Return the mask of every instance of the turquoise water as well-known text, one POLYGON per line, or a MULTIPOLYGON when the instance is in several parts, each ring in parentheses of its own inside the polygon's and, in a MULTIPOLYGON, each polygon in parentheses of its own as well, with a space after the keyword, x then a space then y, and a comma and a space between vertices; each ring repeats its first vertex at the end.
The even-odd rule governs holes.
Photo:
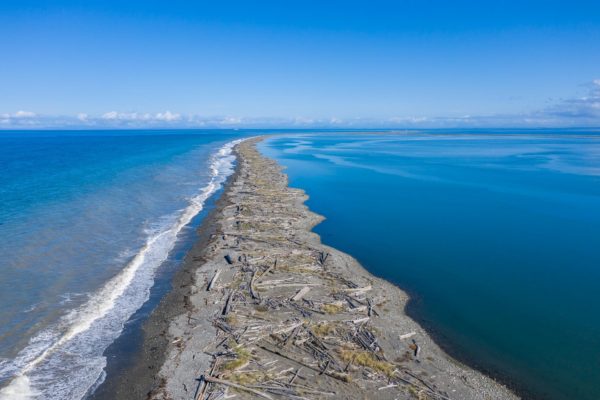
POLYGON ((194 218, 204 207, 206 201, 218 191, 235 166, 230 143, 252 133, 232 131, 27 131, 11 132, 0 132, 0 269, 0 387, 0 399, 48 398, 53 399, 79 399, 103 379, 106 362, 105 351, 119 336, 128 320, 148 299, 157 274, 170 262, 170 254, 178 251, 178 240, 186 235, 194 218))
POLYGON ((411 132, 399 134, 313 134, 274 137, 261 146, 262 151, 288 167, 291 185, 305 189, 310 196, 309 207, 327 218, 315 229, 325 242, 354 255, 370 271, 407 289, 414 297, 408 311, 435 333, 439 342, 461 358, 510 382, 531 398, 557 399, 600 399, 600 228, 600 134, 592 131, 479 131, 471 132, 450 131, 444 132, 411 132))

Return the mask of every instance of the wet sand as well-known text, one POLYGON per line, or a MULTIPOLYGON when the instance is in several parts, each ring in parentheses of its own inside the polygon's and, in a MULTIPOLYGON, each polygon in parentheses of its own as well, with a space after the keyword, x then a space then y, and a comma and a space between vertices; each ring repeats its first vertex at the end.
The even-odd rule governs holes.
POLYGON ((275 162, 261 156, 255 148, 258 139, 250 139, 237 146, 238 165, 216 207, 202 225, 201 238, 187 256, 181 270, 175 276, 173 288, 145 324, 143 349, 131 370, 113 383, 112 399, 206 399, 234 395, 238 398, 459 399, 513 399, 517 397, 501 384, 461 364, 442 351, 422 328, 404 313, 408 298, 405 292, 388 282, 371 275, 352 257, 320 243, 319 237, 310 230, 323 219, 303 205, 307 197, 301 190, 288 188, 286 176, 275 162))

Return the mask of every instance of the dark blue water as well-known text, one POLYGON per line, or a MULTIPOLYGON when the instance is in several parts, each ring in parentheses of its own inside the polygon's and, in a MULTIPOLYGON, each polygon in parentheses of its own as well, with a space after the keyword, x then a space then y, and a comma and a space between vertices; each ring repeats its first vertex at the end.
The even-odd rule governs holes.
POLYGON ((209 198, 218 191, 233 168, 234 158, 231 152, 231 142, 252 133, 231 131, 143 131, 21 132, 0 132, 0 264, 0 382, 2 399, 36 398, 79 399, 101 378, 106 362, 104 351, 121 333, 126 322, 148 299, 157 272, 177 248, 178 241, 209 198))
POLYGON ((324 241, 355 256, 373 273, 398 284, 414 296, 409 311, 434 332, 439 341, 461 357, 518 385, 537 398, 558 399, 600 399, 600 158, 600 137, 597 132, 576 131, 472 132, 465 134, 454 132, 415 132, 400 134, 314 134, 274 137, 261 146, 262 151, 286 166, 292 185, 306 190, 310 196, 309 207, 327 218, 316 230, 324 241))

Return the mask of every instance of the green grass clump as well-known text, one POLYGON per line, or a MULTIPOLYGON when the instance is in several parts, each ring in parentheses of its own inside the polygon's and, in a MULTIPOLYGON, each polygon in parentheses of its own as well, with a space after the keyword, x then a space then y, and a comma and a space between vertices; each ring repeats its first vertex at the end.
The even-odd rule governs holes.
POLYGON ((226 371, 232 371, 237 369, 245 365, 249 362, 251 358, 251 354, 248 350, 241 347, 238 347, 233 350, 236 355, 236 359, 229 361, 223 365, 222 369, 226 371))
POLYGON ((372 353, 362 350, 341 349, 339 352, 341 359, 345 362, 354 364, 359 366, 368 367, 374 370, 382 373, 388 376, 392 376, 395 369, 391 363, 378 360, 372 353))
POLYGON ((312 330, 317 336, 324 337, 335 333, 335 328, 334 324, 325 322, 320 322, 322 323, 315 324, 312 326, 312 330))
POLYGON ((235 314, 230 314, 225 317, 225 322, 226 320, 227 324, 234 326, 238 323, 238 320, 235 314))
POLYGON ((418 400, 426 400, 429 398, 428 397, 421 389, 420 391, 411 386, 412 387, 408 387, 408 391, 410 395, 414 398, 418 400))
POLYGON ((261 304, 255 307, 256 312, 261 313, 265 313, 269 311, 269 307, 265 305, 261 304))
POLYGON ((242 385, 250 385, 255 384, 266 381, 271 377, 263 372, 249 371, 247 372, 237 372, 232 374, 229 378, 232 381, 242 385))
POLYGON ((337 314, 343 311, 344 307, 340 305, 334 304, 324 304, 321 306, 321 310, 328 314, 337 314))

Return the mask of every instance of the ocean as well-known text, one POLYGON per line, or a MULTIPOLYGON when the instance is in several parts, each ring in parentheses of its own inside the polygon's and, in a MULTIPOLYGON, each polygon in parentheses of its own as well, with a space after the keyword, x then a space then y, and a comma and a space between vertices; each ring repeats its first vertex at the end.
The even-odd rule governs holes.
POLYGON ((435 131, 405 131, 394 134, 316 133, 274 136, 259 146, 262 152, 285 166, 292 186, 304 189, 310 197, 307 206, 327 219, 314 229, 324 242, 356 257, 369 271, 402 287, 412 295, 407 312, 425 326, 442 346, 454 356, 505 381, 527 398, 562 400, 600 398, 600 299, 598 288, 600 280, 600 130, 439 130, 435 131))
MULTIPOLYGON (((439 130, 386 133, 295 132, 275 135, 260 145, 261 151, 287 167, 291 185, 307 190, 309 207, 327 218, 314 229, 325 242, 355 256, 369 271, 398 285, 412 294, 408 313, 424 325, 450 354, 513 385, 528 397, 559 400, 600 398, 600 300, 596 289, 600 268, 600 132, 588 130, 439 130)), ((138 131, 0 131, 0 399, 84 399, 104 381, 110 360, 123 360, 139 337, 132 333, 169 288, 170 276, 196 238, 194 232, 236 165, 230 149, 236 140, 264 132, 224 130, 138 131)))
POLYGON ((82 399, 103 381, 107 362, 105 351, 119 336, 134 313, 147 302, 155 280, 170 261, 171 268, 182 238, 191 238, 190 232, 199 222, 191 224, 233 171, 235 158, 231 151, 233 143, 251 133, 239 131, 0 131, 0 266, 0 387, 0 399, 82 399))

